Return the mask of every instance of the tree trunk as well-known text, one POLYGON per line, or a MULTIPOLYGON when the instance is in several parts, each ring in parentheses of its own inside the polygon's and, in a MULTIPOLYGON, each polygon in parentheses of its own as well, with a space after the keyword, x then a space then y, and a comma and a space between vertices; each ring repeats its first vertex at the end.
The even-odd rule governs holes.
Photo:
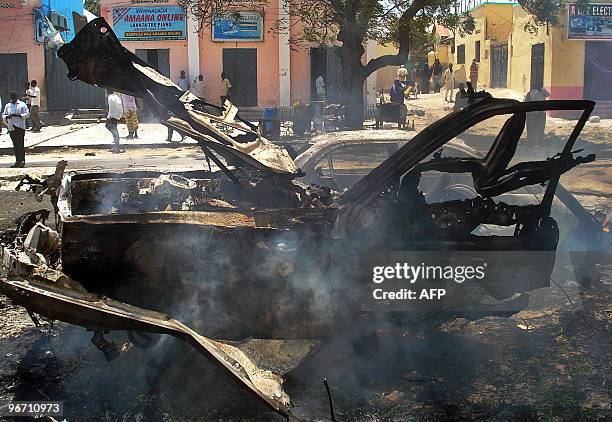
POLYGON ((359 129, 363 128, 364 114, 363 87, 365 80, 364 66, 361 61, 361 57, 365 51, 362 44, 364 38, 358 34, 345 32, 343 39, 343 44, 340 49, 340 53, 342 65, 343 87, 343 101, 345 120, 348 129, 359 129))

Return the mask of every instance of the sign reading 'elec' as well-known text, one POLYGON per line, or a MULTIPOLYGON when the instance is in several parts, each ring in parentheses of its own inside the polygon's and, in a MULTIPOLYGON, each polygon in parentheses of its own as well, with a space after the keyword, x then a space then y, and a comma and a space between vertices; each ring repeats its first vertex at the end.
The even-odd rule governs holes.
POLYGON ((607 41, 612 40, 612 4, 596 3, 589 4, 581 10, 574 2, 568 5, 568 39, 583 40, 598 40, 607 41))

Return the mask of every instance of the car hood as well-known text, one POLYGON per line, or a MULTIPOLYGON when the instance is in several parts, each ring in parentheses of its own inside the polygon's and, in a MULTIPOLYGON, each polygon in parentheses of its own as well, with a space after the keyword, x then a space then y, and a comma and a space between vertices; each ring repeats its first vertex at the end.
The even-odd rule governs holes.
POLYGON ((236 107, 227 103, 224 108, 204 102, 188 91, 183 91, 174 83, 121 45, 118 39, 104 18, 98 18, 88 23, 71 42, 61 47, 57 54, 66 64, 69 70, 68 77, 72 80, 78 79, 86 83, 127 94, 142 99, 149 109, 156 113, 163 124, 197 140, 205 154, 209 154, 211 150, 224 158, 227 164, 239 167, 249 167, 265 173, 271 173, 291 178, 300 176, 301 174, 286 150, 261 136, 256 126, 238 117, 236 107), (207 112, 212 108, 217 109, 221 115, 214 115, 207 112))

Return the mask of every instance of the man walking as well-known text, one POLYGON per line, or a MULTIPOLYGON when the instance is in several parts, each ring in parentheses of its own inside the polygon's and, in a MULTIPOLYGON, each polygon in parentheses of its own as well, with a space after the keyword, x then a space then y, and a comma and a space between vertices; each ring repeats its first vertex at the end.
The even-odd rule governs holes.
POLYGON ((478 74, 478 62, 474 58, 473 60, 470 67, 470 82, 475 92, 477 90, 478 74))
POLYGON ((440 61, 436 58, 433 65, 432 66, 432 79, 434 90, 435 93, 439 93, 441 89, 441 81, 443 72, 443 68, 440 61))
POLYGON ((28 116, 28 110, 26 104, 18 99, 17 92, 11 91, 9 95, 11 101, 6 104, 3 112, 2 117, 8 128, 14 149, 14 153, 16 161, 12 168, 21 168, 25 167, 25 148, 24 144, 25 128, 25 121, 28 116))
POLYGON ((193 82, 191 88, 191 92, 195 95, 200 99, 204 101, 205 94, 204 91, 204 87, 203 76, 201 73, 193 82))
POLYGON ((31 95, 30 93, 31 101, 30 116, 33 124, 32 131, 35 132, 40 132, 40 131, 44 125, 41 121, 39 117, 39 111, 41 91, 37 84, 37 80, 32 80, 31 83, 31 95))
POLYGON ((448 68, 444 73, 444 78, 443 76, 444 81, 443 83, 445 87, 445 95, 444 100, 447 102, 453 103, 454 77, 453 66, 451 62, 448 67, 448 68))
POLYGON ((221 106, 223 107, 226 100, 232 101, 231 100, 231 93, 232 85, 226 74, 223 71, 221 74, 222 83, 221 84, 221 94, 220 98, 221 102, 221 106))
POLYGON ((113 144, 114 142, 112 153, 116 154, 120 152, 119 145, 119 135, 117 125, 123 114, 123 108, 122 104, 121 99, 117 93, 112 90, 108 96, 108 112, 106 124, 106 128, 110 131, 113 137, 113 144))
POLYGON ((126 94, 121 93, 121 101, 123 108, 123 115, 128 131, 128 135, 125 139, 138 139, 137 131, 139 126, 137 111, 136 101, 134 97, 126 94))

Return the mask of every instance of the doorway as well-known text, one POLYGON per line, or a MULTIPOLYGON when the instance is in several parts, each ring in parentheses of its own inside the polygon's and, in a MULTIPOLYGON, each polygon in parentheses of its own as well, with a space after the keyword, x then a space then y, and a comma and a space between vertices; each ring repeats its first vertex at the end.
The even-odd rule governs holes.
POLYGON ((508 44, 491 45, 492 66, 491 64, 491 88, 507 88, 508 53, 508 44))
POLYGON ((328 103, 340 103, 342 100, 342 83, 343 79, 342 72, 342 65, 340 55, 340 51, 338 47, 328 47, 324 48, 310 48, 310 55, 311 69, 310 76, 310 94, 311 100, 317 100, 315 81, 318 76, 323 76, 325 81, 326 95, 326 99, 328 103))
POLYGON ((163 75, 170 78, 169 49, 136 49, 135 53, 137 57, 144 61, 152 67, 156 69, 163 75))
POLYGON ((54 50, 45 50, 45 66, 47 98, 47 109, 51 111, 57 111, 83 109, 101 109, 106 107, 106 96, 103 88, 87 84, 79 80, 73 81, 66 77, 68 73, 68 69, 63 60, 57 57, 54 50))
POLYGON ((317 47, 319 48, 310 48, 310 55, 310 100, 312 101, 316 101, 318 97, 317 98, 315 79, 322 75, 327 85, 327 53, 325 48, 317 47))
POLYGON ((608 42, 594 41, 586 41, 585 46, 584 83, 584 98, 594 100, 612 100, 612 86, 610 83, 612 72, 612 43, 608 42))
POLYGON ((10 91, 16 91, 20 97, 24 90, 24 85, 28 80, 27 54, 23 53, 17 53, 13 54, 0 54, 0 97, 5 105, 8 100, 10 91))
POLYGON ((542 43, 532 45, 531 56, 531 65, 530 88, 533 89, 538 89, 544 86, 544 63, 545 45, 546 44, 542 43))
POLYGON ((222 57, 223 65, 223 70, 229 79, 232 85, 231 94, 231 101, 238 107, 258 107, 257 82, 257 48, 230 48, 228 49, 223 49, 222 57))

